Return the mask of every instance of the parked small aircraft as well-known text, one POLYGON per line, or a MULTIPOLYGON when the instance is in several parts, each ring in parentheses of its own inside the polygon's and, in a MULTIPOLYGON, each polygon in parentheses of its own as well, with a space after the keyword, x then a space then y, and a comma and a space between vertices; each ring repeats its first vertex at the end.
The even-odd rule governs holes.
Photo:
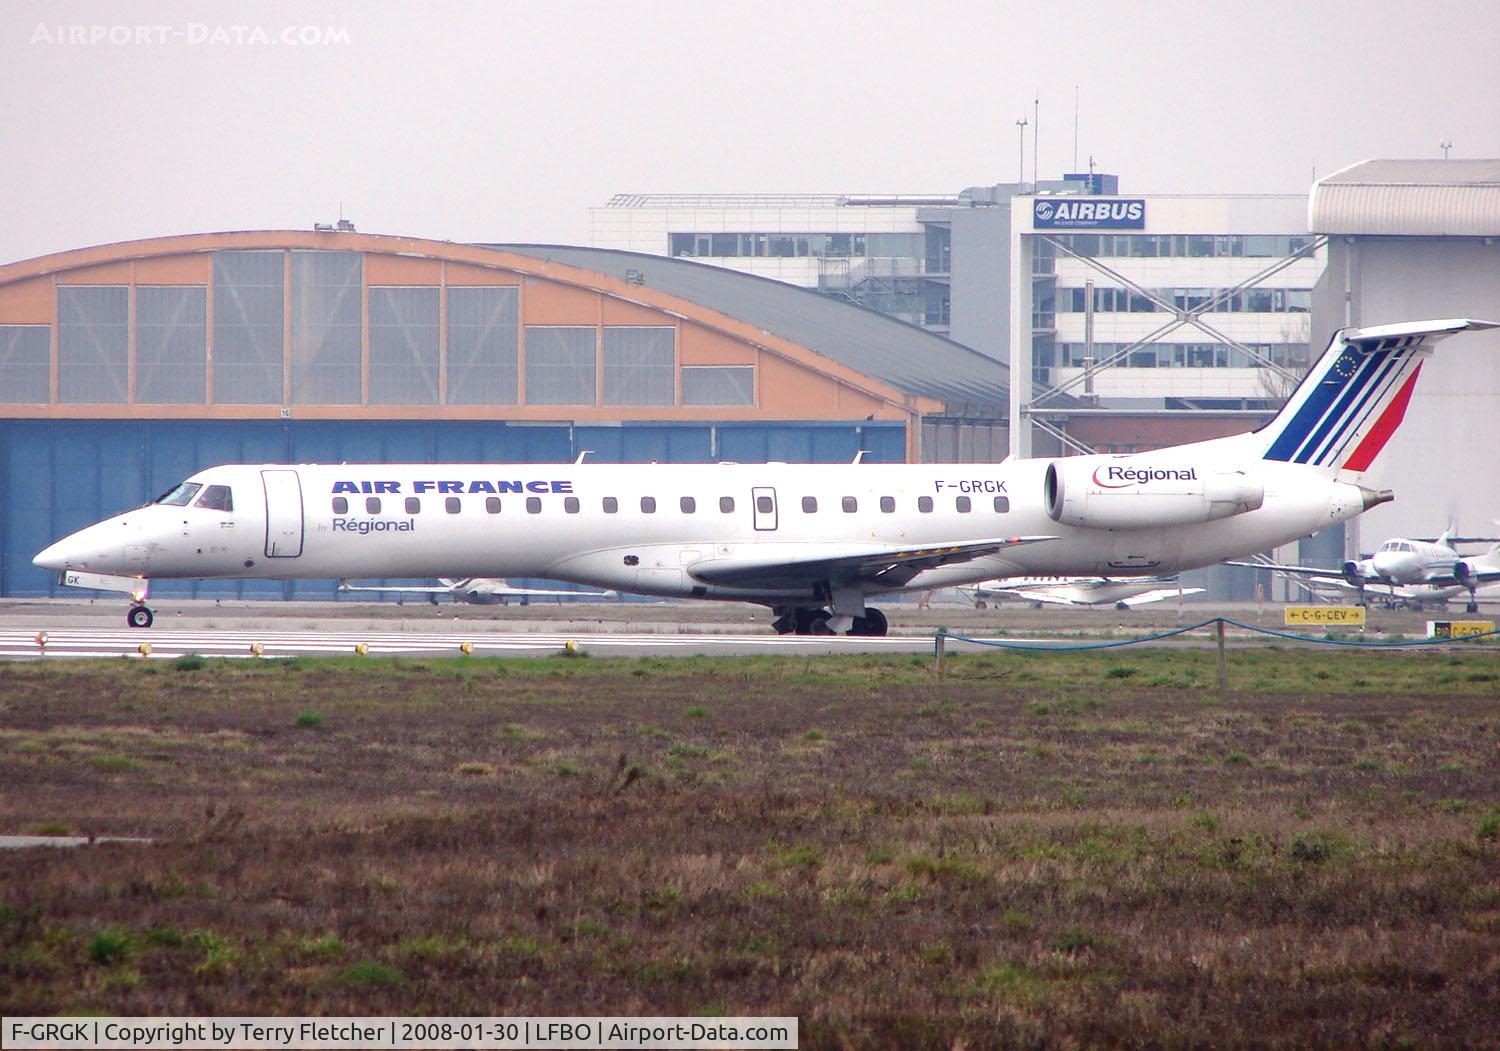
POLYGON ((1199 587, 1181 587, 1176 577, 1157 576, 1153 577, 1120 579, 1105 577, 1031 577, 1003 578, 957 588, 981 609, 994 599, 1019 599, 1040 605, 1094 606, 1111 604, 1122 610, 1174 597, 1200 593, 1206 589, 1199 587))
POLYGON ((338 587, 339 593, 393 593, 399 595, 421 595, 436 605, 439 598, 446 595, 458 602, 481 605, 505 604, 511 600, 520 600, 523 604, 535 599, 612 599, 617 597, 617 592, 539 589, 513 586, 503 579, 489 578, 467 578, 463 579, 439 578, 440 586, 350 585, 347 580, 341 580, 338 587))
POLYGON ((1295 566, 1256 561, 1230 561, 1225 564, 1255 568, 1328 583, 1338 588, 1356 591, 1360 606, 1366 603, 1365 587, 1374 585, 1390 605, 1407 604, 1421 609, 1424 605, 1445 603, 1448 598, 1465 591, 1469 592, 1468 612, 1477 612, 1477 588, 1489 582, 1500 581, 1500 542, 1482 556, 1466 558, 1455 549, 1457 544, 1493 541, 1497 538, 1457 537, 1446 531, 1436 539, 1394 538, 1384 541, 1370 557, 1347 561, 1337 568, 1295 566))

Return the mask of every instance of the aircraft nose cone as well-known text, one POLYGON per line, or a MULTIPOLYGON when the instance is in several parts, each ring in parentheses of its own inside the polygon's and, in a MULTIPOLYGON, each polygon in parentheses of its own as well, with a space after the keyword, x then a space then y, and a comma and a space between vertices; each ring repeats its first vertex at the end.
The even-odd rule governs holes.
POLYGON ((72 571, 99 571, 108 572, 115 568, 112 564, 120 550, 118 538, 101 534, 98 526, 92 526, 62 538, 46 548, 34 557, 33 563, 40 568, 55 572, 72 571))
POLYGON ((33 559, 33 564, 39 568, 55 572, 61 572, 74 566, 70 558, 70 538, 64 538, 41 551, 33 559))

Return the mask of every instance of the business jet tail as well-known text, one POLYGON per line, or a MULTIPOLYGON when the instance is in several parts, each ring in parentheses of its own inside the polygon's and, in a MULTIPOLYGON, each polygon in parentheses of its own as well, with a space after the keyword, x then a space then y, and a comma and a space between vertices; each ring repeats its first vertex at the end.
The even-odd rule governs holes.
POLYGON ((1339 330, 1275 418, 1254 434, 1260 440, 1262 458, 1355 473, 1365 472, 1403 420, 1423 362, 1439 340, 1460 332, 1498 328, 1500 323, 1463 319, 1446 319, 1339 330))

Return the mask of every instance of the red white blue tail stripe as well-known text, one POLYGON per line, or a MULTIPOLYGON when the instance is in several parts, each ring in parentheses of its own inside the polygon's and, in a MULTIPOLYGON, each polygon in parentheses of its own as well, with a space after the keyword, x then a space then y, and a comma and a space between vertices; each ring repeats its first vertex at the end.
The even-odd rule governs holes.
POLYGON ((1450 320, 1395 325, 1359 330, 1341 330, 1271 424, 1261 432, 1266 444, 1265 459, 1350 471, 1365 471, 1402 421, 1423 362, 1436 340, 1465 329, 1493 327, 1485 322, 1450 320))

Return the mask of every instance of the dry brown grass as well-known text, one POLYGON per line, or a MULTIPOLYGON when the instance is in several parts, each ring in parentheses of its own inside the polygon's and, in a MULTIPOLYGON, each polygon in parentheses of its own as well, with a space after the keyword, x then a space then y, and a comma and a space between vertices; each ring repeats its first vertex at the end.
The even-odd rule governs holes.
POLYGON ((123 662, 0 665, 0 829, 155 836, 157 844, 0 854, 0 1010, 8 1014, 102 1011, 123 1014, 798 1014, 805 1047, 1224 1046, 1492 1046, 1500 1017, 1500 720, 1494 656, 1312 655, 1281 651, 1232 655, 1232 680, 1262 688, 1216 696, 1210 653, 957 658, 943 683, 911 659, 212 663, 199 671, 123 662))

